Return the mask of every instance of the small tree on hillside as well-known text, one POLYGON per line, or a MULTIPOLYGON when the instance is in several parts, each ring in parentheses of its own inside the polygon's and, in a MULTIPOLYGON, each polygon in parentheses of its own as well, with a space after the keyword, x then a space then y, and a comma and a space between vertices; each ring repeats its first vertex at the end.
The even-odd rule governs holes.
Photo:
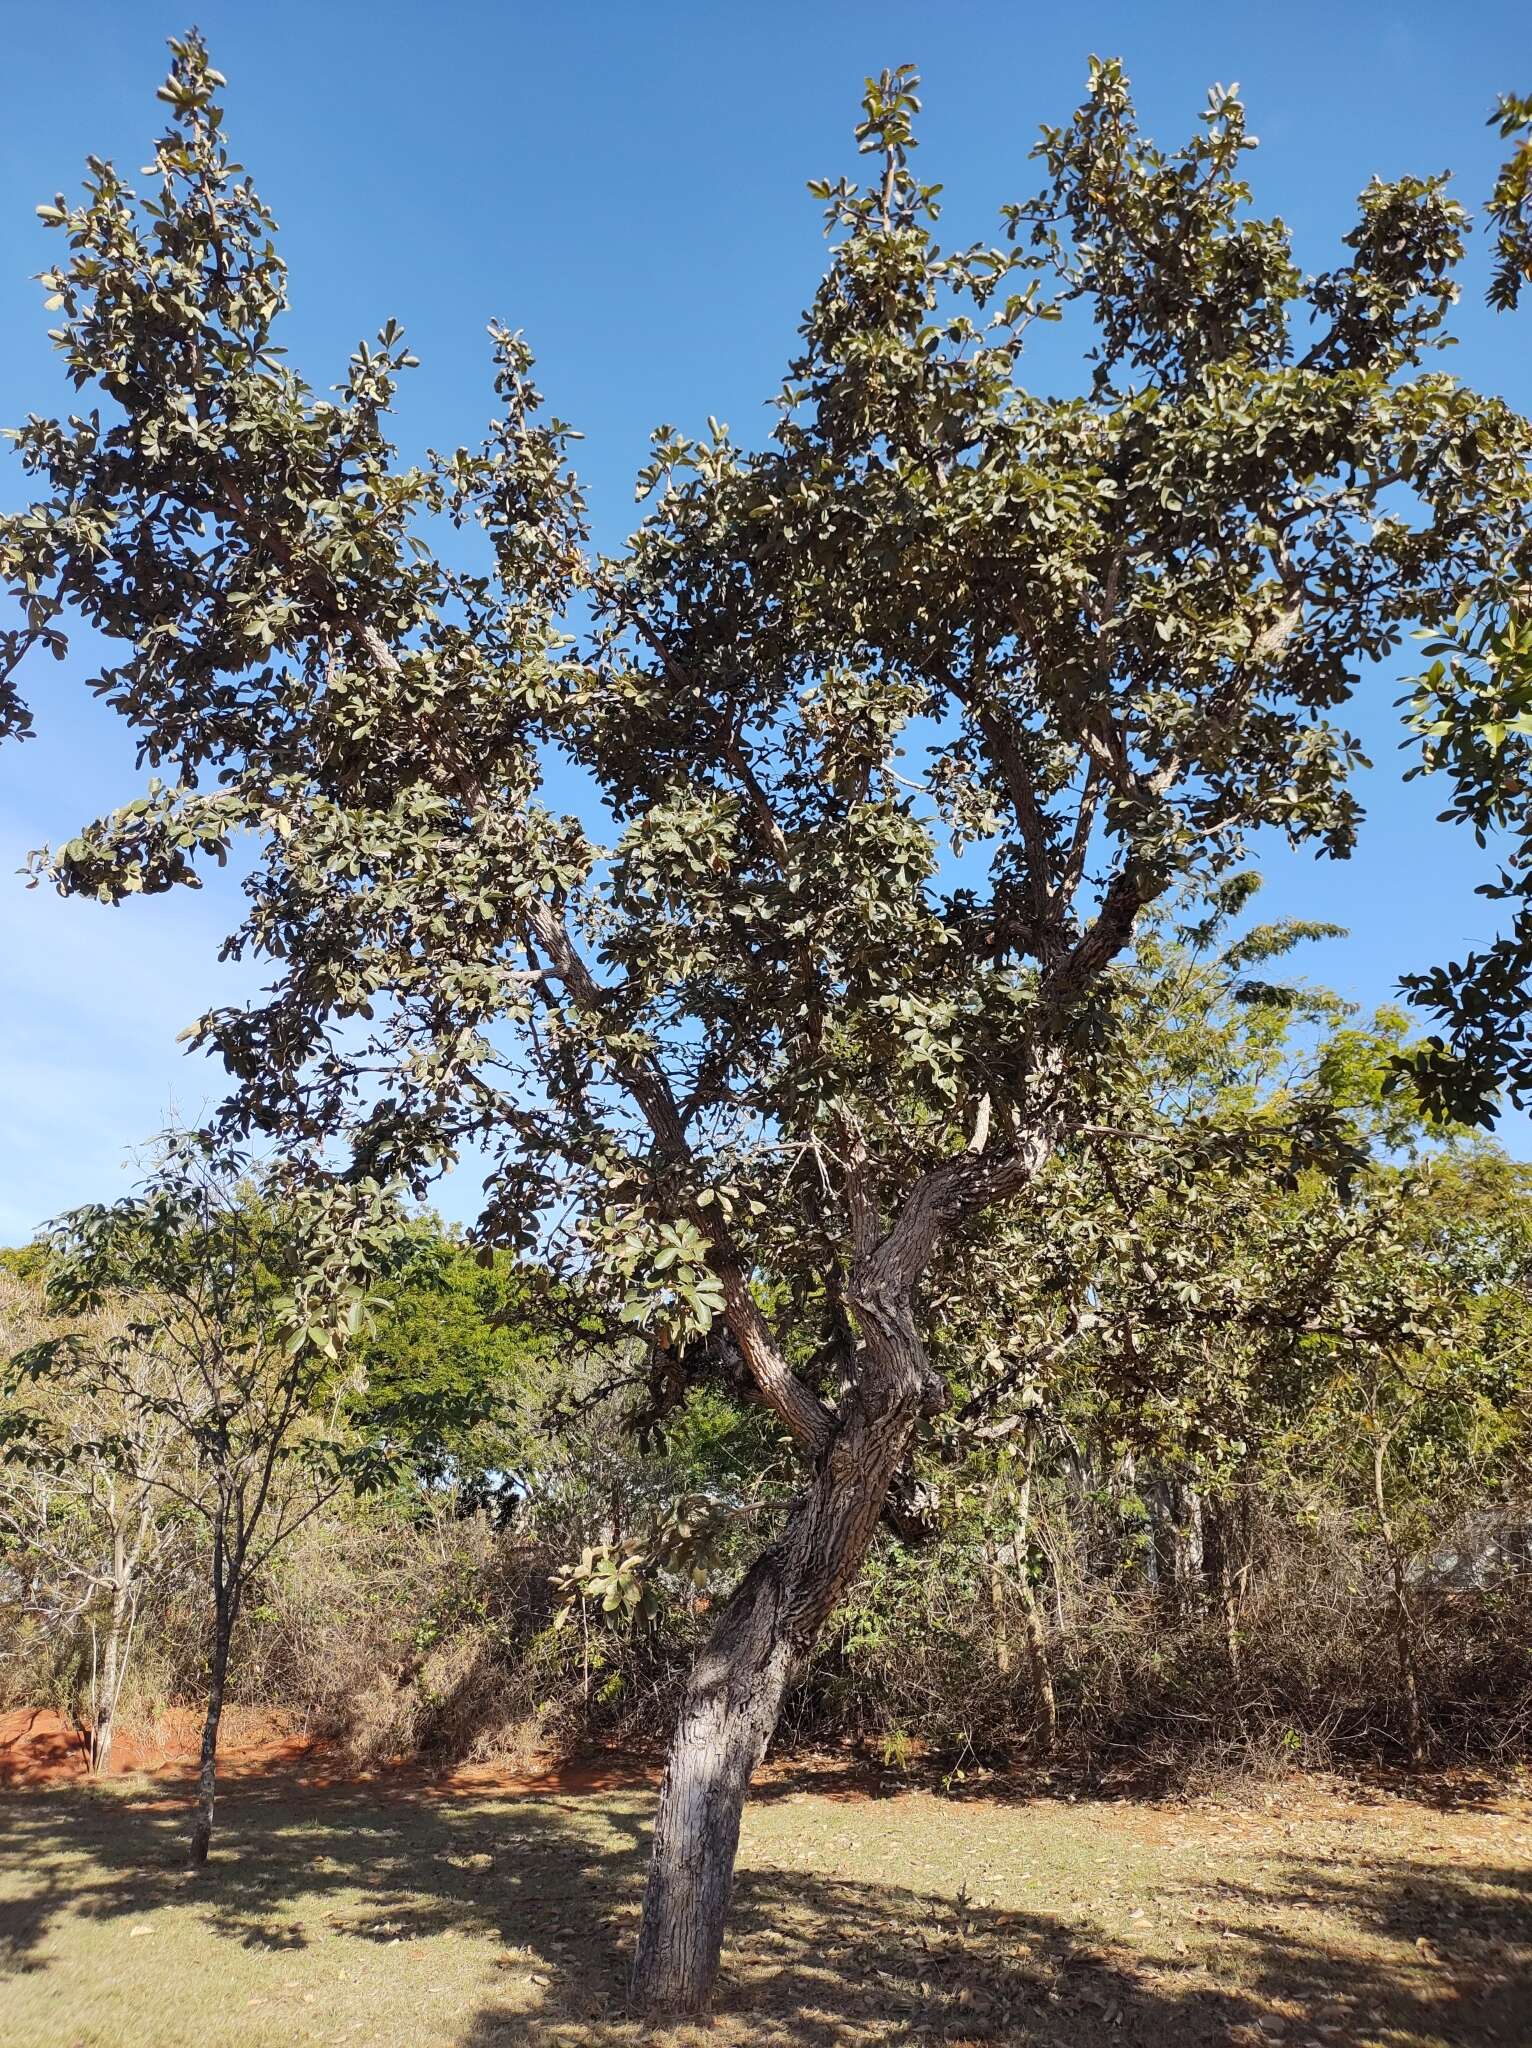
POLYGON ((197 1134, 177 1134, 141 1191, 118 1202, 75 1210, 50 1228, 49 1304, 70 1326, 19 1354, 13 1369, 25 1377, 70 1383, 123 1413, 122 1426, 88 1447, 96 1463, 115 1468, 146 1495, 160 1493, 206 1524, 211 1577, 208 1688, 189 1855, 194 1868, 207 1861, 214 1817, 217 1749, 233 1636, 249 1585, 276 1550, 344 1485, 356 1458, 337 1430, 348 1388, 340 1354, 360 1324, 370 1282, 388 1256, 396 1222, 375 1186, 285 1186, 275 1174, 256 1175, 242 1156, 197 1134), (147 1441, 156 1448, 152 1463, 139 1454, 147 1441))
POLYGON ((1217 88, 1190 144, 1166 155, 1139 135, 1120 66, 1094 64, 1085 104, 1041 143, 1042 191, 1006 213, 1002 244, 940 250, 938 189, 915 178, 913 75, 870 83, 858 137, 874 180, 820 185, 834 246, 764 451, 662 429, 640 486, 654 502, 620 559, 593 555, 562 424, 543 418, 524 343, 494 330, 500 414, 484 447, 401 465, 386 420, 408 353, 392 324, 323 398, 290 371, 275 339, 287 286, 268 215, 224 148, 218 77, 194 38, 175 46, 152 206, 96 162, 83 203, 43 208, 67 247, 47 280, 68 372, 105 410, 19 432, 40 500, 2 530, 0 562, 22 608, 0 678, 35 644, 60 652, 70 608, 124 650, 93 686, 130 721, 157 780, 44 863, 59 888, 108 900, 183 884, 248 831, 260 849, 235 947, 277 963, 269 997, 201 1025, 234 1077, 230 1127, 355 1144, 359 1169, 425 1177, 470 1140, 490 1158, 484 1238, 529 1247, 622 1312, 658 1355, 705 1334, 798 1448, 805 1481, 782 1529, 723 1607, 688 1689, 659 1803, 634 1990, 646 2007, 702 2008, 716 1973, 743 1800, 789 1682, 859 1566, 922 1423, 949 1401, 925 1340, 931 1261, 1108 1116, 1122 1059, 1113 1006, 1140 914, 1170 889, 1217 879, 1259 827, 1343 857, 1357 832, 1356 745, 1332 720, 1369 663, 1526 545, 1526 422, 1437 370, 1466 220, 1439 178, 1368 186, 1340 264, 1304 279, 1281 224, 1248 212, 1244 109, 1217 88), (1080 392, 1047 397, 1021 381, 1033 322, 1083 318, 1092 354, 1080 392), (550 751, 577 768, 601 823, 555 814, 539 794, 550 751), (432 515, 481 530, 479 556, 424 535, 432 515))

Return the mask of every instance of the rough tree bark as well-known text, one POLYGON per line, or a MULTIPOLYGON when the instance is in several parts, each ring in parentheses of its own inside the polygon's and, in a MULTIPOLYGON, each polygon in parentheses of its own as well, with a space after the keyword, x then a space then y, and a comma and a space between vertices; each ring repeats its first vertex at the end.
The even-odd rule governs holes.
POLYGON ((1021 1185, 1040 1161, 1041 1145, 994 1162, 974 1157, 934 1171, 916 1186, 891 1230, 879 1238, 870 1215, 855 1199, 858 1260, 848 1298, 858 1336, 846 1396, 818 1451, 811 1483, 780 1538, 749 1573, 727 1606, 691 1677, 661 1787, 632 1986, 633 2002, 647 2014, 693 2014, 706 2010, 717 1974, 744 1799, 777 1719, 784 1691, 865 1555, 920 1416, 938 1413, 948 1400, 945 1384, 930 1366, 914 1319, 913 1291, 944 1223, 1021 1185))
MULTIPOLYGON (((986 1156, 989 1116, 987 1098, 968 1150, 921 1175, 886 1231, 863 1176, 864 1161, 854 1141, 848 1148, 846 1195, 854 1257, 845 1299, 855 1334, 854 1354, 845 1358, 847 1391, 835 1416, 793 1372, 776 1344, 751 1290, 747 1265, 709 1211, 696 1219, 712 1240, 711 1264, 724 1298, 723 1322, 761 1397, 814 1460, 812 1481, 776 1544, 754 1565, 726 1606, 689 1680, 659 1797, 630 1996, 646 2015, 705 2012, 717 1975, 744 1799, 776 1722, 787 1685, 859 1566, 887 1506, 917 1419, 946 1406, 947 1388, 926 1357, 913 1311, 914 1291, 945 1228, 1020 1190, 1046 1161, 1051 1141, 1038 1131, 986 1156)), ((683 1123, 665 1077, 643 1062, 628 1062, 618 1069, 667 1159, 684 1165, 689 1156, 683 1123)), ((600 993, 555 913, 533 912, 534 939, 576 1001, 599 1009, 600 993)))
POLYGON ((1159 1596, 1169 1615, 1177 1621, 1186 1619, 1196 1611, 1197 1589, 1203 1566, 1202 1504, 1196 1489, 1181 1478, 1157 1479, 1147 1491, 1153 1538, 1152 1558, 1159 1596))
POLYGON ((632 1990, 633 2002, 645 2012, 681 2015, 705 2012, 717 1977, 744 1800, 777 1721, 785 1691, 865 1555, 923 1401, 918 1370, 907 1385, 880 1399, 868 1389, 855 1390, 807 1491, 780 1538, 751 1568, 725 1607, 691 1674, 659 1795, 632 1990))

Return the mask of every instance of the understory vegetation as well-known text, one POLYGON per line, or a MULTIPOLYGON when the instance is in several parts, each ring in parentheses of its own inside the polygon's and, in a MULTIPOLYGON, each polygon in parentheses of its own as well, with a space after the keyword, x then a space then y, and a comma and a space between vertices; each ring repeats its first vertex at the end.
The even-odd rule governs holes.
MULTIPOLYGON (((1389 1563, 1383 1544, 1336 1500, 1288 1514, 1272 1488, 1253 1486, 1231 1504, 1246 1548, 1238 1597, 1227 1611, 1205 1556, 1191 1582, 1157 1583, 1154 1546, 1183 1538, 1164 1512, 1164 1485, 1083 1470, 1052 1472, 1037 1488, 1027 1561, 1018 1569, 1013 1538, 976 1513, 921 1552, 885 1537, 788 1704, 778 1747, 856 1743, 873 1762, 901 1769, 932 1759, 950 1772, 1048 1752, 1095 1769, 1132 1761, 1184 1772, 1397 1760, 1410 1746, 1389 1614, 1389 1563), (1053 1693, 1056 1745, 1032 1657, 1040 1654, 1053 1693)), ((497 1527, 488 1513, 376 1505, 317 1521, 256 1590, 239 1642, 232 1700, 288 1712, 304 1727, 342 1743, 355 1762, 524 1760, 536 1749, 662 1742, 713 1599, 730 1583, 728 1545, 703 1583, 668 1596, 653 1622, 589 1613, 560 1629, 560 1574, 582 1523, 572 1498, 497 1527)), ((1479 1502, 1440 1527, 1410 1592, 1422 1720, 1433 1760, 1518 1761, 1532 1748, 1532 1609, 1526 1535, 1532 1504, 1525 1496, 1479 1502)), ((165 1706, 199 1697, 207 1639, 196 1561, 185 1551, 145 1595, 119 1720, 148 1725, 165 1706)), ((65 1631, 11 1614, 18 1623, 3 1668, 6 1706, 47 1703, 90 1723, 94 1627, 86 1614, 65 1631)), ((605 1519, 643 1496, 645 1473, 592 1469, 583 1504, 605 1519)))
MULTIPOLYGON (((1229 1773, 1406 1761, 1512 1763, 1532 1750, 1532 1339, 1524 1307, 1532 1248, 1532 1173, 1475 1141, 1411 1166, 1374 1167, 1345 1206, 1317 1182, 1295 1196, 1247 1186, 1274 1263, 1299 1226, 1344 1228, 1377 1284, 1375 1237, 1403 1199, 1414 1229, 1393 1293, 1451 1282, 1432 1331, 1412 1324, 1403 1338, 1283 1334, 1284 1371, 1249 1380, 1250 1327, 1205 1347, 1200 1407, 1165 1337, 1110 1305, 1103 1271, 1084 1287, 1100 1318, 1033 1388, 1021 1427, 966 1440, 958 1458, 931 1432, 921 1526, 884 1530, 785 1705, 778 1752, 850 1747, 868 1764, 958 1782, 978 1770, 1045 1760, 1099 1775, 1131 1766, 1193 1785, 1229 1773)), ((579 1334, 552 1294, 504 1257, 483 1267, 457 1237, 423 1218, 344 1383, 353 1483, 316 1494, 306 1460, 278 1480, 304 1512, 253 1579, 235 1628, 228 1699, 284 1715, 364 1767, 395 1760, 518 1764, 595 1745, 658 1749, 712 1614, 791 1497, 791 1468, 760 1409, 685 1380, 684 1359, 579 1334)), ((209 1676, 209 1521, 189 1504, 204 1475, 182 1447, 146 1500, 102 1430, 99 1387, 54 1377, 31 1396, 53 1434, 0 1477, 0 1706, 52 1705, 90 1730, 106 1719, 148 1731, 166 1707, 202 1700, 209 1676)), ((7 1254, 0 1296, 8 1350, 24 1359, 49 1323, 47 1244, 7 1254)))
MULTIPOLYGON (((1042 1582, 1024 1591, 1012 1556, 992 1570, 980 1517, 920 1552, 883 1538, 855 1598, 841 1609, 785 1713, 779 1750, 851 1743, 878 1766, 958 1772, 1048 1753, 1089 1768, 1155 1764, 1193 1784, 1233 1771, 1399 1761, 1410 1742, 1388 1614, 1389 1564, 1381 1542, 1334 1501, 1300 1519, 1259 1488, 1237 1504, 1251 1557, 1229 1631, 1209 1572, 1170 1593, 1154 1581, 1153 1536, 1173 1533, 1131 1478, 1059 1472, 1039 1488, 1029 1565, 1042 1582), (1056 1704, 1056 1746, 1026 1645, 1035 1626, 1056 1704)), ((232 1699, 290 1713, 299 1725, 341 1743, 358 1766, 398 1759, 524 1763, 540 1750, 662 1743, 711 1602, 730 1582, 727 1550, 700 1590, 677 1592, 652 1623, 598 1615, 556 1630, 566 1549, 555 1532, 579 1530, 568 1503, 500 1529, 482 1509, 460 1518, 443 1502, 428 1519, 391 1507, 318 1522, 260 1588, 244 1625, 232 1699)), ((1525 1538, 1532 1500, 1483 1504, 1437 1530, 1439 1546, 1411 1592, 1422 1714, 1432 1761, 1519 1762, 1532 1746, 1532 1619, 1525 1538)), ((129 1725, 198 1695, 205 1662, 205 1626, 190 1570, 145 1601, 138 1654, 121 1710, 129 1725)), ((89 1721, 90 1628, 59 1636, 39 1625, 5 1663, 6 1705, 47 1702, 89 1721)))

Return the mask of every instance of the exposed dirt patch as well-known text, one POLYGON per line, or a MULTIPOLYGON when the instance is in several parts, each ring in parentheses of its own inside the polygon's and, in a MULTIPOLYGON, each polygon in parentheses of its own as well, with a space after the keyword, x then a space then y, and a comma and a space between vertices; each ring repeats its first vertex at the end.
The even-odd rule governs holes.
POLYGON ((53 1710, 22 1708, 0 1717, 0 1786, 45 1785, 84 1777, 87 1773, 86 1736, 53 1710))
MULTIPOLYGON (((11 1789, 45 1787, 88 1779, 88 1733, 51 1709, 20 1709, 0 1718, 0 1785, 11 1789)), ((293 1728, 289 1719, 269 1712, 231 1707, 225 1712, 220 1744, 220 1768, 234 1778, 280 1771, 302 1772, 325 1765, 324 1746, 293 1728)), ((110 1776, 121 1777, 144 1773, 177 1777, 196 1772, 203 1720, 196 1708, 170 1708, 146 1725, 124 1721, 114 1734, 110 1776)))
MULTIPOLYGON (((352 1767, 342 1750, 300 1729, 280 1713, 234 1706, 225 1709, 219 1743, 219 1779, 230 1784, 268 1779, 313 1787, 378 1784, 424 1793, 581 1795, 640 1786, 657 1779, 658 1766, 650 1760, 611 1752, 564 1760, 550 1753, 514 1767, 478 1763, 434 1771, 404 1757, 368 1770, 352 1767)), ((21 1709, 0 1717, 0 1789, 39 1790, 89 1782, 87 1732, 50 1709, 21 1709)), ((122 1723, 113 1739, 110 1779, 152 1778, 173 1785, 190 1782, 197 1770, 203 1718, 196 1708, 169 1708, 147 1725, 122 1723)))

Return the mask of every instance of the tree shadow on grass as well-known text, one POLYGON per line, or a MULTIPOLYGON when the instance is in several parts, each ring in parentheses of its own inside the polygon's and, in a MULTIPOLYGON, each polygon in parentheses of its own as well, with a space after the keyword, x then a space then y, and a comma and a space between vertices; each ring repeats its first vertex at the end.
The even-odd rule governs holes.
POLYGON ((1532 1868, 1480 1863, 1452 1865, 1398 1858, 1375 1861, 1357 1855, 1317 1852, 1278 1858, 1267 1865, 1261 1887, 1226 1876, 1211 1876, 1203 1886, 1202 1912, 1215 1900, 1244 1982, 1257 1998, 1296 2003, 1303 2014, 1337 2023, 1342 2041, 1440 2040, 1470 2048, 1486 2042, 1521 2048, 1532 2044, 1532 1868))
MULTIPOLYGON (((983 1909, 926 1890, 776 1869, 743 1872, 736 1890, 715 2027, 697 2040, 842 2048, 842 2044, 1023 2043, 1059 2048, 1217 2048, 1301 2043, 1517 2048, 1532 2045, 1532 1878, 1526 1870, 1478 1866, 1450 1871, 1403 1861, 1340 1867, 1299 1856, 1269 1867, 1263 1891, 1204 1880, 1158 1900, 1162 1921, 1132 1945, 1046 1912, 983 1909), (1184 1942, 1181 1925, 1202 1934, 1192 1914, 1212 1920, 1211 1940, 1184 1942), (1427 1924, 1437 1932, 1425 1953, 1414 1944, 1427 1924)), ((613 1973, 603 2027, 591 2026, 597 2010, 556 2001, 532 2014, 490 2004, 460 2038, 459 2048, 542 2048, 553 2041, 615 2043, 631 2038, 619 2023, 621 1976, 613 1973)))
MULTIPOLYGON (((696 2040, 835 2048, 852 2043, 1025 2042, 1052 2048, 1192 2048, 1232 2042, 1452 2044, 1452 2048, 1523 2048, 1532 2037, 1532 1873, 1525 1869, 1419 1863, 1356 1852, 1266 1858, 1259 1884, 1212 1867, 1170 1882, 1132 1942, 1045 1910, 1003 1911, 917 1887, 772 1867, 741 1871, 715 2025, 696 2040)), ((194 1881, 183 1873, 185 1807, 152 1794, 37 1794, 0 1800, 0 1974, 49 1968, 50 1933, 66 1915, 97 1924, 169 1908, 172 1936, 288 1958, 322 1940, 380 1948, 450 1935, 479 1937, 468 2007, 444 2005, 444 2038, 459 2048, 603 2047, 647 2038, 623 2008, 624 1978, 637 1918, 649 1800, 643 1793, 529 1799, 275 1785, 243 1788, 224 1808, 212 1866, 194 1881)))
POLYGON ((58 1911, 103 1921, 168 1905, 186 1907, 220 1936, 254 1948, 292 1949, 306 1945, 308 1925, 336 1927, 360 1940, 419 1939, 451 1929, 494 1935, 504 1943, 546 1929, 556 1934, 573 1900, 598 1900, 626 1865, 639 1866, 640 1800, 439 1797, 417 1790, 246 1785, 220 1803, 211 1863, 195 1877, 186 1872, 187 1804, 152 1787, 147 1794, 81 1789, 0 1798, 0 1867, 26 1871, 22 1897, 0 1901, 0 1951, 14 1966, 41 1942, 58 1911))

